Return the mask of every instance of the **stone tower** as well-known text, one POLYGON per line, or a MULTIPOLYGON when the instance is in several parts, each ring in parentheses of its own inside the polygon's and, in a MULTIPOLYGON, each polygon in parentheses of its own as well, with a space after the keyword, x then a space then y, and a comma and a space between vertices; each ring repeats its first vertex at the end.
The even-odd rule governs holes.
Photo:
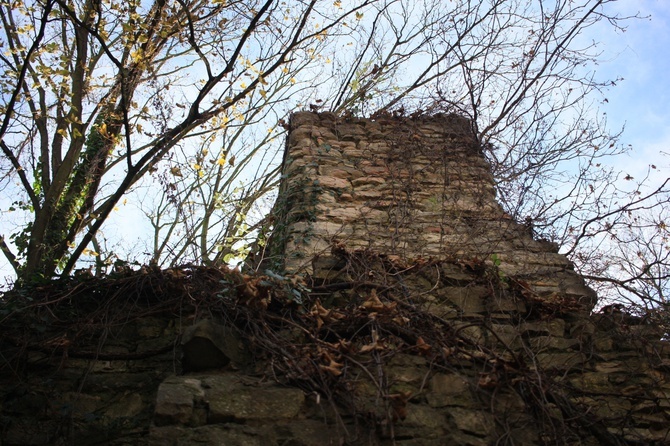
POLYGON ((468 120, 455 115, 439 115, 414 118, 395 118, 367 119, 339 118, 332 113, 295 113, 291 119, 276 215, 275 251, 284 257, 284 269, 289 273, 305 274, 316 280, 328 279, 336 268, 330 253, 334 243, 351 250, 365 249, 407 261, 419 259, 484 261, 497 264, 503 275, 522 280, 532 293, 548 301, 567 299, 589 311, 595 303, 595 295, 573 270, 571 262, 551 243, 534 239, 531 228, 513 221, 496 200, 494 182, 489 165, 480 149, 468 120))

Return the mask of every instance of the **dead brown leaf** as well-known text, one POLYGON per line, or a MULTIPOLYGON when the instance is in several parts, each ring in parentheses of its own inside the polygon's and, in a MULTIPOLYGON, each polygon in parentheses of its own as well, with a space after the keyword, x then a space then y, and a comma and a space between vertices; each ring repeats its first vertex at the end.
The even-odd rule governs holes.
POLYGON ((431 347, 432 349, 431 345, 425 342, 421 336, 417 340, 416 345, 417 351, 418 349, 419 354, 424 355, 424 356, 430 353, 431 347))
POLYGON ((329 365, 320 365, 320 369, 325 371, 333 375, 334 376, 339 376, 343 373, 341 369, 344 367, 344 364, 336 362, 337 361, 331 360, 330 359, 329 365))

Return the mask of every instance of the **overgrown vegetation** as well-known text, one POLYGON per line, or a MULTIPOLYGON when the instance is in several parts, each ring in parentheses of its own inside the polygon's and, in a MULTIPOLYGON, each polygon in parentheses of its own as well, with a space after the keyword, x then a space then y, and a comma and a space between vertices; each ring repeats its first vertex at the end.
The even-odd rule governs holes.
MULTIPOLYGON (((100 360, 134 360, 161 352, 127 353, 104 353, 105 339, 124 327, 156 314, 174 318, 212 319, 237 329, 255 358, 254 373, 322 397, 332 416, 342 424, 352 416, 362 425, 372 427, 383 437, 394 439, 394 426, 408 416, 408 406, 426 399, 427 379, 435 373, 455 373, 464 378, 492 414, 500 440, 512 442, 508 410, 495 403, 513 394, 520 395, 526 411, 536 419, 542 444, 573 444, 588 436, 607 444, 626 444, 621 433, 606 429, 611 421, 592 412, 589 404, 575 402, 591 394, 572 386, 570 378, 590 367, 587 362, 550 366, 540 366, 537 341, 548 342, 543 330, 558 319, 589 313, 568 301, 551 303, 531 296, 522 286, 500 278, 496 269, 474 262, 416 260, 410 264, 370 251, 348 252, 343 245, 334 245, 332 254, 340 260, 339 274, 327 282, 307 283, 269 271, 252 277, 231 269, 196 266, 160 270, 120 271, 106 278, 80 277, 7 294, 1 322, 3 350, 1 370, 21 373, 27 351, 41 351, 55 358, 84 358, 100 360), (487 312, 480 314, 465 313, 447 300, 435 300, 441 289, 452 288, 486 290, 487 312), (397 358, 416 358, 426 372, 423 383, 410 385, 388 374, 397 358), (519 339, 501 336, 500 323, 518 329, 519 339)), ((648 349, 649 334, 630 327, 647 327, 642 319, 631 317, 624 324, 610 314, 603 314, 600 321, 628 331, 621 337, 621 345, 640 345, 640 352, 648 349)), ((583 337, 578 350, 589 355, 591 338, 583 337)), ((651 352, 645 359, 655 366, 660 359, 651 352)), ((629 425, 631 414, 621 419, 621 426, 629 425)), ((629 393, 625 398, 644 398, 629 393)))

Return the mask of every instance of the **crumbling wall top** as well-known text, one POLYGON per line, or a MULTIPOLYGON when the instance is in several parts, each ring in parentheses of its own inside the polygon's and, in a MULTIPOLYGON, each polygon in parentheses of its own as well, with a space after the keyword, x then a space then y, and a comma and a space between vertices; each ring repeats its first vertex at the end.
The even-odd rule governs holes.
POLYGON ((587 307, 593 305, 595 296, 574 272, 570 261, 558 252, 553 244, 533 239, 532 231, 511 218, 496 200, 494 177, 467 118, 445 114, 409 117, 380 116, 374 119, 339 117, 332 113, 299 112, 291 117, 279 197, 276 207, 275 252, 281 259, 286 272, 318 277, 324 274, 319 265, 328 257, 334 242, 353 250, 367 249, 408 261, 419 259, 473 259, 497 264, 503 274, 522 278, 529 283, 543 283, 543 294, 569 293, 584 301, 587 307))

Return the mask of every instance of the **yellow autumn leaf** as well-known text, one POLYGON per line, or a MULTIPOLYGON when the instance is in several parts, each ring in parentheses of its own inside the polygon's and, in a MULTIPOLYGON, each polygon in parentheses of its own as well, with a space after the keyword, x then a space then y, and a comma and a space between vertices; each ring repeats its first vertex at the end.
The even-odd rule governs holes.
POLYGON ((134 63, 138 63, 141 62, 144 57, 144 52, 142 49, 138 49, 132 52, 131 53, 131 58, 134 63))
POLYGON ((267 92, 264 90, 260 90, 260 95, 265 99, 267 99, 267 92))
POLYGON ((85 255, 94 256, 100 256, 98 255, 100 254, 95 251, 89 249, 85 249, 81 252, 85 255))
POLYGON ((226 127, 229 121, 229 117, 225 115, 219 118, 215 118, 213 121, 213 126, 215 127, 222 128, 226 127))

